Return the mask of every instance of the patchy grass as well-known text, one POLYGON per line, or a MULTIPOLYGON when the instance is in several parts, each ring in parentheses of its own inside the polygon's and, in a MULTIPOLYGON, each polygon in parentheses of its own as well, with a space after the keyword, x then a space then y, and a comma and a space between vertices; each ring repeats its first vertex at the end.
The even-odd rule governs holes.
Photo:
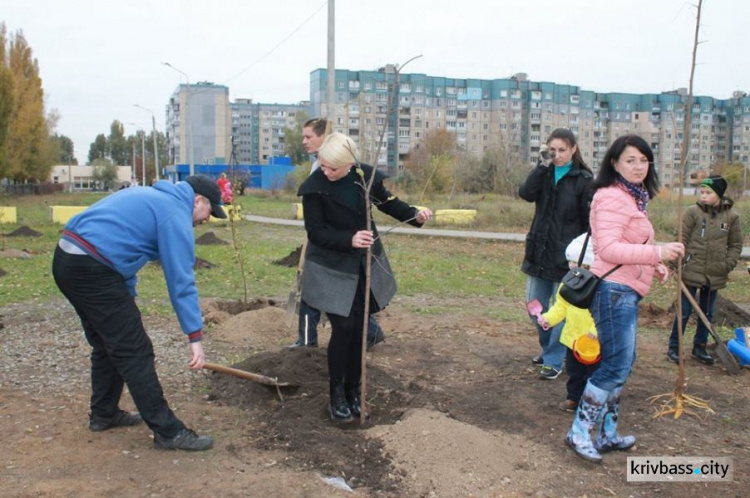
MULTIPOLYGON (((464 301, 498 299, 509 306, 488 306, 484 314, 492 318, 515 320, 526 319, 523 303, 525 295, 525 276, 521 271, 522 243, 400 235, 391 233, 382 238, 396 276, 401 297, 428 295, 438 299, 434 306, 411 304, 417 300, 405 299, 404 303, 415 311, 430 314, 455 313, 461 309, 464 301)), ((42 237, 3 237, 1 243, 4 248, 24 249, 34 256, 25 260, 0 257, 0 267, 8 273, 0 279, 0 297, 5 304, 61 297, 51 277, 51 259, 61 228, 49 220, 48 206, 57 204, 86 205, 100 198, 104 194, 61 194, 57 195, 10 199, 9 203, 18 207, 19 224, 2 226, 3 233, 8 233, 24 224, 42 233, 42 237)), ((273 264, 300 246, 305 236, 303 228, 256 224, 244 220, 237 223, 237 231, 245 264, 249 298, 266 297, 284 300, 293 286, 296 269, 273 264)), ((196 255, 217 267, 195 271, 201 296, 228 299, 242 299, 244 291, 228 222, 204 224, 196 229, 196 239, 209 230, 231 244, 224 246, 196 246, 196 255)), ((139 303, 145 314, 171 312, 161 268, 149 263, 139 274, 139 303)), ((238 197, 244 212, 290 218, 293 195, 280 194, 263 197, 253 196, 238 197)), ((750 303, 750 277, 741 263, 732 273, 728 287, 720 292, 736 303, 750 303)), ((505 199, 495 205, 488 195, 474 198, 464 197, 464 204, 484 210, 516 210, 518 205, 527 207, 530 221, 531 205, 522 201, 505 199)), ((666 309, 677 297, 677 286, 672 282, 664 286, 655 283, 645 303, 652 302, 666 309)), ((509 231, 516 222, 500 216, 489 228, 495 231, 509 231), (495 225, 503 220, 506 226, 495 225)), ((666 216, 667 206, 653 201, 651 216, 666 216)), ((733 331, 720 329, 721 336, 732 337, 733 331)), ((391 223, 392 219, 384 217, 380 223, 391 223)), ((445 206, 456 207, 445 201, 445 206)), ((433 207, 442 207, 438 201, 433 207)))

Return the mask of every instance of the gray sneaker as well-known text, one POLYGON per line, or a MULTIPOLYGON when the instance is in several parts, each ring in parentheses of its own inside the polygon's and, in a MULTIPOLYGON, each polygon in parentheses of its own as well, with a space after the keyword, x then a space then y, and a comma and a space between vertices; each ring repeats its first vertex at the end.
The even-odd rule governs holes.
POLYGON ((165 438, 154 432, 154 449, 170 450, 203 451, 212 448, 214 441, 212 437, 208 436, 200 436, 195 432, 186 428, 182 428, 176 435, 171 438, 165 438))
POLYGON ((548 380, 553 380, 557 378, 561 374, 561 370, 559 370, 551 366, 545 365, 541 368, 539 375, 540 378, 548 380))
POLYGON ((140 414, 136 412, 132 413, 121 410, 118 410, 114 416, 110 417, 102 417, 92 414, 89 415, 89 429, 93 432, 98 432, 107 430, 118 427, 123 427, 136 425, 142 423, 143 420, 140 414))

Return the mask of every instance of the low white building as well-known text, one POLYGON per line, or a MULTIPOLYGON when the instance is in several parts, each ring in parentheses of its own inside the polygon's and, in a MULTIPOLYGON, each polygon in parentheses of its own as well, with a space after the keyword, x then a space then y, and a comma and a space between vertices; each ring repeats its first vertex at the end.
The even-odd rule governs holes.
MULTIPOLYGON (((65 184, 65 190, 72 191, 89 191, 98 188, 94 179, 94 170, 97 166, 83 165, 56 165, 52 167, 49 180, 52 184, 65 184)), ((115 190, 124 184, 131 185, 132 166, 117 166, 117 177, 115 190)), ((132 183, 135 184, 135 179, 132 177, 132 183)))

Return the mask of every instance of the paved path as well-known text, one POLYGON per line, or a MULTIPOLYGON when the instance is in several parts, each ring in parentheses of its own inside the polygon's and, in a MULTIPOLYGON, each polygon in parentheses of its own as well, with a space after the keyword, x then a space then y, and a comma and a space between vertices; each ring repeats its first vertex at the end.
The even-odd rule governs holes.
MULTIPOLYGON (((521 242, 525 242, 525 234, 489 232, 484 232, 465 230, 433 229, 427 228, 414 228, 406 226, 395 226, 397 227, 379 225, 378 229, 381 235, 387 232, 413 235, 464 238, 471 238, 495 240, 521 242)), ((252 215, 247 215, 243 217, 250 221, 264 223, 303 227, 305 223, 301 220, 295 220, 281 219, 252 215)), ((746 260, 750 260, 750 247, 743 247, 741 258, 746 260)))

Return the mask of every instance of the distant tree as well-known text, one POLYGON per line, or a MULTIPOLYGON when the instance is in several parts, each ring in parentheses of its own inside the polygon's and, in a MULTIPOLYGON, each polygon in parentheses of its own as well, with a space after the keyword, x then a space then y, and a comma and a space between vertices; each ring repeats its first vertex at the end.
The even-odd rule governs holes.
POLYGON ((95 139, 94 143, 91 143, 89 152, 88 157, 88 163, 91 164, 97 159, 103 159, 108 157, 107 150, 107 137, 103 134, 98 134, 95 139))
POLYGON ((122 123, 115 119, 110 126, 110 133, 107 139, 107 156, 117 165, 130 164, 131 150, 124 135, 124 127, 122 123))
POLYGON ((52 166, 49 142, 49 128, 45 117, 42 84, 37 60, 32 57, 32 51, 20 30, 11 39, 8 52, 8 64, 13 80, 15 100, 6 139, 6 156, 7 166, 6 175, 15 181, 42 180, 47 179, 52 166))
POLYGON ((439 129, 429 132, 420 147, 413 149, 404 165, 413 177, 417 191, 421 191, 421 198, 426 193, 443 193, 452 191, 455 186, 455 171, 458 155, 455 135, 443 129, 439 129))
POLYGON ((74 155, 74 143, 69 137, 55 133, 51 138, 51 140, 57 147, 58 154, 55 161, 62 164, 68 164, 77 165, 78 162, 74 155))
POLYGON ((746 179, 744 171, 745 168, 743 164, 739 162, 723 162, 713 166, 712 173, 722 175, 727 182, 727 195, 736 200, 743 195, 743 191, 746 186, 744 182, 746 179))
POLYGON ((309 115, 306 112, 302 111, 295 115, 296 120, 294 128, 285 127, 284 131, 285 139, 285 154, 290 157, 294 165, 300 165, 307 161, 308 161, 308 155, 302 144, 303 139, 302 132, 303 124, 309 119, 309 115))
POLYGON ((92 164, 93 168, 92 177, 96 182, 99 187, 105 190, 109 190, 113 188, 118 178, 117 172, 118 174, 117 166, 113 164, 111 160, 107 158, 100 158, 93 161, 92 164))
POLYGON ((13 78, 12 74, 8 66, 6 31, 5 25, 0 22, 0 178, 4 178, 8 176, 10 165, 8 157, 8 139, 12 115, 14 109, 15 101, 13 78))

